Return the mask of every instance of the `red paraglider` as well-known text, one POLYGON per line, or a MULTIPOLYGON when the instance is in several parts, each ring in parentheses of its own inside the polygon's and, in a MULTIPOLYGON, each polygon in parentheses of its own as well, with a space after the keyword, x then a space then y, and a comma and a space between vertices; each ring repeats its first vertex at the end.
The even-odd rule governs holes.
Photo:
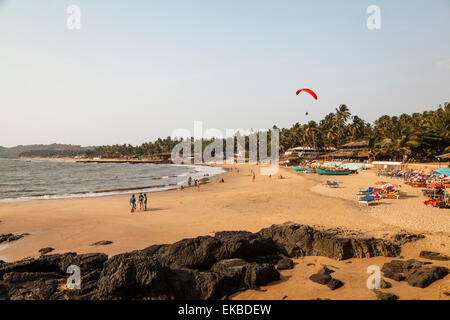
POLYGON ((316 93, 313 91, 309 89, 305 88, 297 90, 296 95, 297 95, 301 94, 299 93, 303 91, 308 93, 316 100, 318 99, 316 93))

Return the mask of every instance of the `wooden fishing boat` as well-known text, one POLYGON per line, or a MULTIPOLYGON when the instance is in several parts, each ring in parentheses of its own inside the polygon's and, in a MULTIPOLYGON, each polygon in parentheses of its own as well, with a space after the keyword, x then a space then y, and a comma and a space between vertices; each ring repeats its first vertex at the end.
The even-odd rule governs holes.
POLYGON ((320 175, 348 175, 350 174, 350 170, 328 170, 324 169, 316 168, 316 172, 320 175))
POLYGON ((296 171, 305 171, 310 168, 306 168, 300 167, 292 166, 292 169, 296 171))

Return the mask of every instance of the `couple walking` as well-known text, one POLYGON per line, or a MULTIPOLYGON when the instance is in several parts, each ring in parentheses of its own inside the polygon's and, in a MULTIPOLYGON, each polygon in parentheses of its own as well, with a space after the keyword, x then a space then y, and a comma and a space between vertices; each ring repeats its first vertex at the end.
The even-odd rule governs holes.
MULTIPOLYGON (((138 197, 139 205, 141 212, 142 210, 147 211, 147 195, 142 193, 140 193, 138 197)), ((136 209, 136 199, 134 194, 133 194, 130 199, 131 213, 133 213, 136 209)))

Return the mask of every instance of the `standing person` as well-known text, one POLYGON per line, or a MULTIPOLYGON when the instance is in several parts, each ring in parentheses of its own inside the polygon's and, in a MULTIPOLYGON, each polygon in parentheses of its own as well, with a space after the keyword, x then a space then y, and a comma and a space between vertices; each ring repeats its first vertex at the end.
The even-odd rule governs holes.
POLYGON ((131 209, 131 213, 133 213, 135 211, 136 207, 136 199, 134 193, 131 197, 129 202, 130 202, 131 209))
POLYGON ((188 186, 190 187, 192 183, 192 178, 190 175, 188 178, 188 186))
POLYGON ((140 210, 143 210, 144 206, 143 204, 144 198, 142 193, 140 193, 138 197, 139 204, 140 208, 140 210))
POLYGON ((200 181, 198 181, 196 180, 197 191, 199 192, 200 190, 200 181))
POLYGON ((148 195, 144 194, 144 211, 147 211, 147 196, 148 195))
POLYGON ((254 183, 255 179, 255 174, 252 170, 252 180, 254 183))

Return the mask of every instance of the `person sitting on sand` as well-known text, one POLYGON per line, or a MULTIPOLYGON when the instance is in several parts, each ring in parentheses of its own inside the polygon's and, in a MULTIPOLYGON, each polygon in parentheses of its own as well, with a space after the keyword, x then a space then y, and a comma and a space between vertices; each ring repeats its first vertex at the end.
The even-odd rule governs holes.
POLYGON ((136 207, 136 202, 135 195, 133 194, 130 199, 131 213, 133 213, 135 211, 136 207))
POLYGON ((139 205, 140 206, 140 210, 143 210, 144 207, 143 202, 144 198, 142 193, 140 193, 138 197, 139 205))
POLYGON ((224 179, 222 178, 220 181, 220 183, 224 183, 224 179))
POLYGON ((146 194, 142 195, 144 196, 144 211, 147 211, 147 195, 146 194))

